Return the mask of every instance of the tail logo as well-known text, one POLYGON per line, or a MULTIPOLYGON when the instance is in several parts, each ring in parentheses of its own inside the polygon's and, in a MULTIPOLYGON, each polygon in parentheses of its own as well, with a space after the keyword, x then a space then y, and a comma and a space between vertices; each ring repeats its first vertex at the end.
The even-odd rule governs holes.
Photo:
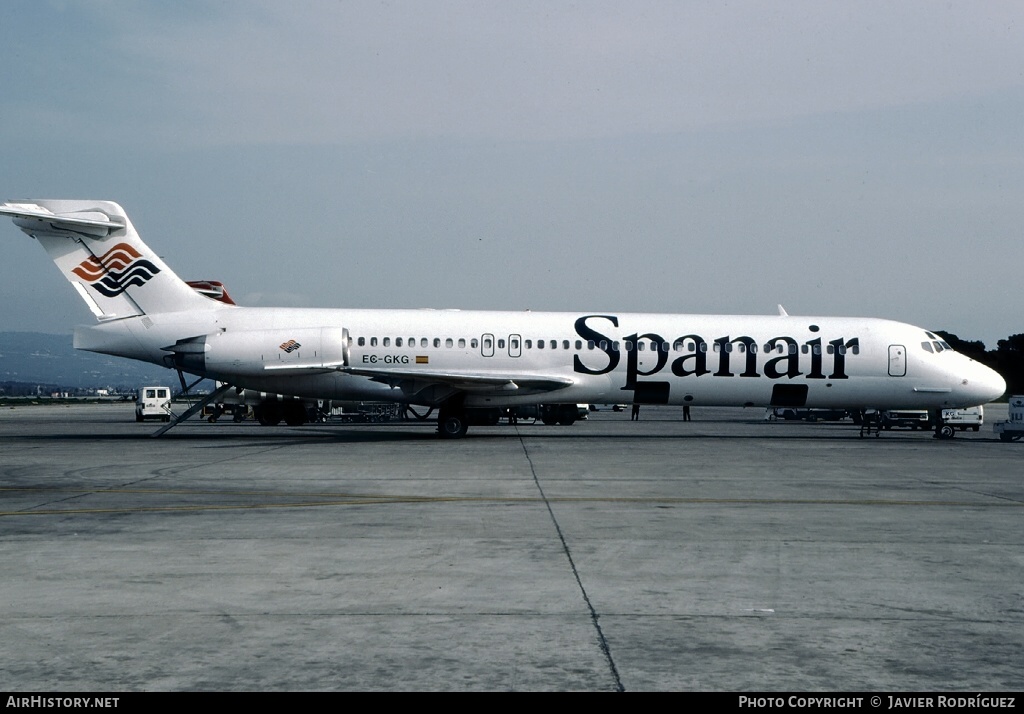
POLYGON ((88 258, 72 270, 74 274, 88 283, 101 294, 107 297, 114 297, 121 294, 129 287, 135 286, 141 287, 161 271, 154 264, 147 260, 133 247, 126 243, 119 243, 101 256, 95 256, 88 258))
POLYGON ((293 339, 281 344, 279 347, 285 352, 289 354, 301 347, 301 344, 293 339))

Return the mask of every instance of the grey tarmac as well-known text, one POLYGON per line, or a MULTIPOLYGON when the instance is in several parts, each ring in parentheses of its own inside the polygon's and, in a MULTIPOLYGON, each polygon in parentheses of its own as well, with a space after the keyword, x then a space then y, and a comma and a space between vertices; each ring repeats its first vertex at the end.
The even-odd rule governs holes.
MULTIPOLYGON (((187 421, 159 439, 148 438, 158 424, 135 424, 132 404, 1 408, 0 413, 0 689, 9 691, 270 690, 389 690, 1002 691, 1024 690, 1024 445, 999 443, 988 424, 945 443, 906 429, 861 439, 851 423, 766 422, 763 410, 693 408, 693 422, 682 422, 681 409, 644 406, 637 423, 625 412, 600 411, 570 427, 529 424, 473 427, 465 440, 440 440, 432 422, 261 427, 253 423, 187 421)), ((989 405, 987 421, 1003 418, 1006 406, 989 405)))

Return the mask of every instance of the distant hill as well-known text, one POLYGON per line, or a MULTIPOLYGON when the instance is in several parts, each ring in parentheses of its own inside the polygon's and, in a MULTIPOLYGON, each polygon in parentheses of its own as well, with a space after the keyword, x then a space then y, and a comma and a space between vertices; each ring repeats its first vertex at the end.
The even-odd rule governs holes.
POLYGON ((0 332, 0 382, 35 383, 72 389, 106 389, 132 390, 144 384, 164 384, 177 387, 178 381, 175 371, 136 361, 76 350, 72 347, 72 336, 29 332, 0 332))

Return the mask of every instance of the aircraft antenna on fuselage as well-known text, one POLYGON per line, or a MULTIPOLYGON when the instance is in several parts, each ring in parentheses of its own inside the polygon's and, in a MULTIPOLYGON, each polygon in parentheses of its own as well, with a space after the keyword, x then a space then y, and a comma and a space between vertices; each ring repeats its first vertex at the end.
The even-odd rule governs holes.
POLYGON ((780 304, 777 305, 778 311, 778 313, 780 317, 788 317, 789 315, 785 308, 780 304))

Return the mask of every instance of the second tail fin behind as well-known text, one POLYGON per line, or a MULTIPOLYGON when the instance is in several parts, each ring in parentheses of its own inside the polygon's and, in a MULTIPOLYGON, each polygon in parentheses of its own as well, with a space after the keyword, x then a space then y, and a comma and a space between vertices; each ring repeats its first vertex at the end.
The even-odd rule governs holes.
POLYGON ((37 239, 99 320, 108 320, 144 314, 212 309, 223 305, 203 296, 183 281, 142 241, 122 208, 114 202, 73 200, 33 200, 0 204, 0 215, 10 216, 21 230, 37 239))

